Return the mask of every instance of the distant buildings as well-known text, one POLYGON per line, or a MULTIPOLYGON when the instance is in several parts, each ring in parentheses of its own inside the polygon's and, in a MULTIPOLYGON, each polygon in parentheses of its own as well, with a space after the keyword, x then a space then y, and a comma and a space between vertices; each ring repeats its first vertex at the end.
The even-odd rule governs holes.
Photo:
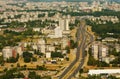
POLYGON ((59 25, 55 27, 54 31, 52 32, 53 31, 49 32, 49 33, 48 37, 53 38, 62 38, 63 36, 63 35, 71 33, 68 31, 70 30, 69 27, 69 22, 71 20, 65 17, 63 18, 59 18, 59 25))

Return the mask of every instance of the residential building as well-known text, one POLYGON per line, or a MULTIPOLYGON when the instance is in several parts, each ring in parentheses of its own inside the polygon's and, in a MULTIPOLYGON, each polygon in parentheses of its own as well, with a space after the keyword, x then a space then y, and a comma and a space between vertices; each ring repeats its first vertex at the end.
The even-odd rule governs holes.
POLYGON ((60 27, 56 27, 54 31, 55 31, 55 38, 61 38, 62 36, 62 31, 60 27))
POLYGON ((38 32, 40 32, 40 28, 33 28, 33 31, 38 32))
POLYGON ((98 56, 99 48, 99 44, 95 42, 96 43, 92 44, 92 56, 97 60, 98 60, 98 56))
POLYGON ((69 21, 71 20, 64 18, 60 18, 59 21, 59 27, 63 30, 61 31, 69 30, 69 21))
POLYGON ((103 57, 104 59, 105 61, 105 59, 108 55, 108 47, 107 46, 102 44, 103 43, 98 42, 94 42, 92 45, 92 55, 94 58, 95 59, 101 61, 102 61, 103 57))
POLYGON ((23 53, 23 50, 21 46, 16 46, 15 49, 16 53, 19 54, 20 57, 23 53))
POLYGON ((108 56, 108 47, 104 45, 100 45, 99 48, 99 60, 102 61, 102 59, 108 56))
POLYGON ((4 60, 8 59, 8 58, 12 57, 13 53, 12 52, 12 47, 8 46, 7 46, 5 47, 4 47, 2 51, 4 60))
POLYGON ((93 70, 89 70, 88 74, 90 75, 94 75, 97 74, 95 75, 106 74, 114 74, 119 73, 120 75, 120 69, 96 69, 98 70, 95 69, 93 70))
POLYGON ((46 58, 51 58, 51 52, 46 52, 46 58))

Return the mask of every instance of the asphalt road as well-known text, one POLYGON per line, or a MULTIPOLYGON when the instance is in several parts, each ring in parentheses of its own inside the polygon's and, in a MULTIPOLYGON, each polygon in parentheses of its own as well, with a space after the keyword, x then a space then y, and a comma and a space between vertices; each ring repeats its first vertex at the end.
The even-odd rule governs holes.
POLYGON ((79 28, 77 30, 77 36, 76 40, 79 41, 80 41, 80 43, 77 48, 76 57, 76 59, 68 66, 70 67, 67 67, 65 71, 59 76, 59 79, 66 79, 64 78, 70 79, 78 73, 82 66, 83 66, 86 54, 85 53, 85 49, 87 45, 86 42, 86 38, 87 40, 86 34, 87 34, 92 38, 88 39, 91 41, 87 44, 90 44, 93 40, 93 36, 85 30, 85 26, 79 26, 79 28), (76 68, 70 73, 72 74, 69 74, 71 69, 74 68, 72 67, 76 68), (77 65, 75 64, 78 63, 80 64, 76 67, 73 66, 77 65), (68 77, 64 77, 67 75, 68 75, 68 77))

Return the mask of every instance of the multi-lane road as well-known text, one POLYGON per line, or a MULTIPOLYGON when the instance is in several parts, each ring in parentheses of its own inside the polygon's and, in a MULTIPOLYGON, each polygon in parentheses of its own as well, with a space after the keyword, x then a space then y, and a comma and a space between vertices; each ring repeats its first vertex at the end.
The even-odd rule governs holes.
POLYGON ((75 59, 66 69, 59 77, 59 79, 70 79, 76 75, 82 67, 84 63, 85 57, 86 55, 84 51, 85 51, 85 49, 86 45, 93 41, 93 37, 90 33, 86 31, 85 26, 85 24, 83 24, 79 26, 77 30, 77 36, 76 40, 78 43, 78 45, 76 53, 76 58, 75 59), (90 37, 89 42, 86 41, 87 37, 87 35, 90 37))

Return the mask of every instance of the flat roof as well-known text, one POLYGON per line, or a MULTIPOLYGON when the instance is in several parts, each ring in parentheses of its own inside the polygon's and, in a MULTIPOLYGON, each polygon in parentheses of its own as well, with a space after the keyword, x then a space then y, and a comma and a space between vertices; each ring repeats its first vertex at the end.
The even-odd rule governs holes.
POLYGON ((92 70, 89 70, 88 74, 90 75, 99 74, 111 74, 120 73, 120 69, 96 69, 92 70))

